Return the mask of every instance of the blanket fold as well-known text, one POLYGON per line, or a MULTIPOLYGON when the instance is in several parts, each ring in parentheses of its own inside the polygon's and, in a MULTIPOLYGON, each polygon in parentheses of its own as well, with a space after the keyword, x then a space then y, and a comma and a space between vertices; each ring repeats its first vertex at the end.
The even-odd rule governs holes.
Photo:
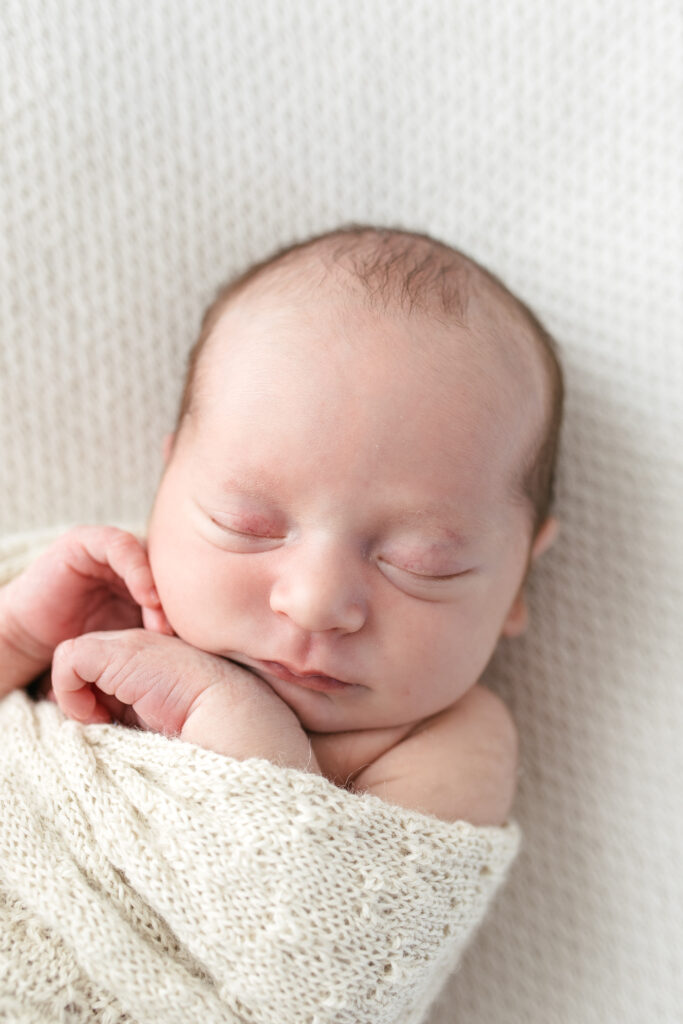
POLYGON ((173 738, 116 725, 83 725, 66 719, 57 706, 15 691, 0 702, 0 780, 4 807, 0 823, 0 1018, 18 1023, 62 1021, 72 1024, 186 1024, 191 1021, 250 1024, 417 1024, 424 1016, 483 916, 517 852, 521 835, 514 821, 501 828, 446 822, 338 788, 324 778, 254 758, 240 762, 173 738))

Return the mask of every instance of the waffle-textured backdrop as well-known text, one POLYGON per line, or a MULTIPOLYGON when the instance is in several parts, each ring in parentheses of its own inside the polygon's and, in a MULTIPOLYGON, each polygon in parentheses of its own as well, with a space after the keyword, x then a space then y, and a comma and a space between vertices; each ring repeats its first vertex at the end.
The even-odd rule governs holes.
POLYGON ((524 848, 505 890, 433 1015, 434 1024, 643 1024, 681 1024, 683 1009, 682 743, 683 397, 682 183, 683 8, 677 0, 369 0, 359 4, 334 0, 4 0, 0 11, 2 112, 0 238, 0 533, 72 521, 134 521, 144 517, 159 472, 161 439, 172 423, 184 360, 206 302, 227 276, 280 245, 353 219, 433 232, 489 265, 538 312, 561 343, 569 392, 557 501, 564 532, 531 581, 532 630, 499 648, 486 679, 510 703, 522 735, 522 769, 515 815, 524 829, 524 848))

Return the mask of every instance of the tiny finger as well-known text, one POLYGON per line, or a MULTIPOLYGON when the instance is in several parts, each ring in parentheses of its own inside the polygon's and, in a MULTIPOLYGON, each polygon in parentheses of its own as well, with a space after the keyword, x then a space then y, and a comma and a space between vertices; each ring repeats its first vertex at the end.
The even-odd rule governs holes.
POLYGON ((84 644, 81 638, 66 641, 59 645, 54 653, 51 676, 52 684, 52 698, 58 705, 64 714, 85 724, 111 722, 111 717, 107 710, 98 700, 92 685, 99 675, 99 665, 94 645, 90 643, 84 644), (76 660, 85 664, 85 670, 82 664, 78 666, 82 675, 76 669, 75 664, 76 660))
POLYGON ((144 607, 142 609, 142 619, 144 628, 150 631, 171 636, 175 635, 174 631, 167 619, 165 614, 161 608, 155 609, 144 607))
POLYGON ((103 569, 111 571, 121 580, 136 603, 143 607, 160 608, 160 599, 154 583, 145 545, 132 533, 113 527, 84 529, 79 536, 86 554, 103 569))
POLYGON ((61 690, 59 697, 52 697, 66 715, 84 724, 106 723, 111 721, 111 717, 105 708, 98 702, 94 692, 89 685, 85 684, 78 690, 61 690))

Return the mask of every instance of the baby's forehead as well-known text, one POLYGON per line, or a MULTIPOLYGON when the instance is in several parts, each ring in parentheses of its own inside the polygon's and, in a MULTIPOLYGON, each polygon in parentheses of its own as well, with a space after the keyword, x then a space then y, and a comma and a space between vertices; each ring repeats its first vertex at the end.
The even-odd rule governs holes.
POLYGON ((500 376, 529 393, 543 394, 545 373, 539 345, 511 295, 481 274, 466 282, 466 292, 444 309, 444 294, 424 288, 420 303, 406 302, 403 293, 374 293, 341 266, 324 264, 316 257, 275 268, 260 277, 229 301, 216 322, 208 346, 218 352, 237 346, 244 325, 253 326, 262 320, 273 354, 285 337, 289 342, 301 324, 315 328, 320 321, 322 335, 325 317, 332 317, 340 330, 320 338, 322 354, 334 355, 330 346, 343 344, 361 351, 372 345, 390 361, 402 360, 405 365, 425 359, 445 367, 477 367, 492 380, 500 376), (399 337, 408 341, 405 345, 397 345, 399 337))
POLYGON ((487 436, 489 446, 520 449, 537 425, 524 390, 528 377, 513 338, 503 336, 506 329, 504 311, 487 323, 474 304, 470 326, 416 309, 409 315, 400 307, 366 303, 352 283, 344 280, 307 294, 298 279, 295 288, 283 286, 283 281, 243 296, 227 308, 217 325, 199 385, 198 405, 221 398, 240 377, 236 391, 245 392, 244 362, 255 388, 270 388, 274 394, 262 399, 268 404, 304 374, 311 382, 313 402, 324 392, 331 403, 345 403, 365 418, 369 403, 390 418, 393 411, 386 401, 398 403, 410 422, 416 439, 432 428, 423 408, 432 404, 444 425, 444 438, 450 435, 450 423, 468 429, 471 440, 487 436), (264 384, 267 364, 269 382, 264 384))
MULTIPOLYGON (((377 256, 374 240, 348 239, 342 243, 330 237, 270 262, 230 293, 214 324, 195 369, 200 378, 211 352, 230 351, 244 334, 253 340, 253 324, 263 321, 272 353, 285 337, 290 340, 301 324, 314 327, 330 313, 341 329, 334 331, 334 337, 320 337, 321 352, 331 353, 330 345, 345 344, 352 352, 385 342, 386 360, 399 359, 419 369, 420 360, 443 366, 444 372, 479 372, 490 384, 492 403, 494 386, 502 387, 527 407, 531 433, 541 433, 550 405, 550 388, 544 355, 526 307, 496 278, 470 258, 438 243, 415 236, 402 248, 377 256), (410 336, 414 346, 394 346, 397 334, 410 336)), ((189 394, 197 383, 201 391, 203 382, 190 379, 185 384, 189 394)))

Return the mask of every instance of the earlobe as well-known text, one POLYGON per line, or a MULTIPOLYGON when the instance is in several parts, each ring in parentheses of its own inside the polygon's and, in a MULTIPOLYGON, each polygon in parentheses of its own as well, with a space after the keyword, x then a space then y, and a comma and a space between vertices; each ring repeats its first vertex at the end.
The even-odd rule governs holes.
MULTIPOLYGON (((529 623, 529 617, 524 590, 524 585, 522 585, 509 611, 500 634, 507 637, 516 637, 521 635, 527 630, 529 623)), ((559 521, 553 517, 548 517, 538 532, 532 546, 530 556, 530 564, 548 550, 555 541, 559 532, 559 521)))
POLYGON ((554 517, 550 516, 545 521, 539 530, 533 543, 531 551, 531 562, 539 557, 553 545, 559 533, 559 521, 554 517))
POLYGON ((175 440, 175 432, 172 432, 165 435, 162 444, 162 452, 164 464, 166 465, 170 458, 173 448, 175 440))
POLYGON ((519 591, 509 611, 500 635, 511 638, 520 636, 525 632, 528 627, 529 621, 528 611, 523 586, 519 591))

